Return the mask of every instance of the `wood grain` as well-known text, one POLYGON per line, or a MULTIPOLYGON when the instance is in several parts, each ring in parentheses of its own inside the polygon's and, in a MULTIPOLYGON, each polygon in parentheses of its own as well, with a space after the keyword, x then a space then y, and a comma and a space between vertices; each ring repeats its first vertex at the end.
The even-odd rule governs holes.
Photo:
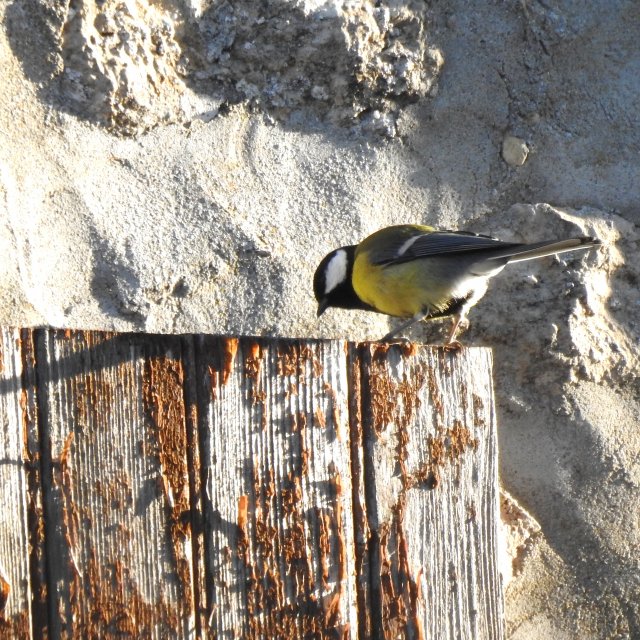
POLYGON ((372 581, 376 586, 373 597, 373 634, 385 638, 449 638, 473 640, 504 637, 502 587, 497 565, 498 488, 496 427, 491 384, 491 358, 489 350, 463 350, 453 353, 439 349, 370 345, 361 350, 364 439, 368 521, 372 533, 370 550, 372 581))
POLYGON ((346 352, 344 343, 241 340, 229 339, 216 343, 204 340, 199 343, 199 369, 204 380, 209 377, 207 410, 204 428, 203 462, 206 468, 208 554, 211 616, 211 632, 227 638, 231 630, 246 638, 350 637, 349 632, 357 628, 350 473, 350 446, 348 421, 346 352))
POLYGON ((0 520, 0 637, 13 638, 45 637, 47 633, 45 605, 46 591, 44 568, 44 520, 42 516, 42 496, 40 486, 39 445, 36 424, 37 419, 33 386, 33 351, 29 333, 3 327, 0 331, 0 520))
POLYGON ((194 629, 190 539, 188 530, 190 501, 187 472, 185 419, 180 340, 116 335, 103 333, 46 331, 39 334, 36 352, 40 381, 42 428, 44 432, 42 456, 50 594, 50 626, 53 637, 105 637, 123 634, 133 637, 191 637, 194 629))
POLYGON ((486 349, 469 349, 454 353, 425 347, 203 336, 120 335, 101 332, 3 329, 0 334, 0 501, 0 638, 140 637, 145 638, 407 638, 498 640, 504 636, 502 591, 496 565, 498 502, 496 428, 491 385, 491 355, 486 349))

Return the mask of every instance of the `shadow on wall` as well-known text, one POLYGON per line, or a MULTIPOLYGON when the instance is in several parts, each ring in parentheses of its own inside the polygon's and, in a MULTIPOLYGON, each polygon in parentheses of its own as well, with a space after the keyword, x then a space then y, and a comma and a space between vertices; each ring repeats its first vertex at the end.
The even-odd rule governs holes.
POLYGON ((108 317, 123 318, 129 321, 134 329, 142 330, 149 310, 149 304, 136 294, 140 289, 140 280, 133 257, 129 255, 120 255, 97 234, 93 236, 93 247, 92 272, 90 289, 102 312, 108 317))
POLYGON ((65 5, 47 0, 15 0, 6 10, 5 25, 13 51, 22 64, 28 78, 41 86, 41 99, 52 106, 104 126, 121 135, 134 135, 162 123, 185 122, 195 118, 210 119, 241 102, 299 130, 317 119, 395 136, 395 117, 402 107, 429 93, 437 79, 443 62, 439 50, 429 47, 426 32, 427 10, 425 2, 414 0, 390 3, 359 2, 346 7, 324 7, 303 12, 294 1, 202 0, 202 10, 191 9, 184 0, 167 0, 161 4, 150 0, 105 0, 85 3, 73 0, 65 5))

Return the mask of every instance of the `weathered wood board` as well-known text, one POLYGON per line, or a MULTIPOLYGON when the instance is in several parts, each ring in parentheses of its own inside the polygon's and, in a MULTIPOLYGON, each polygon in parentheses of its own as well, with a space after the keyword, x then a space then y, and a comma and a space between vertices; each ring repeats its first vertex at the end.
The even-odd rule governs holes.
POLYGON ((349 629, 357 629, 357 621, 350 472, 350 449, 347 404, 348 389, 345 344, 340 342, 304 343, 226 339, 214 346, 206 339, 198 340, 198 378, 210 384, 201 394, 211 397, 203 417, 203 460, 210 511, 206 523, 209 597, 211 602, 211 631, 222 638, 229 629, 239 629, 246 638, 349 637, 349 629))
POLYGON ((365 487, 368 524, 372 532, 368 548, 376 594, 371 597, 378 603, 372 621, 374 635, 386 638, 453 638, 461 640, 500 638, 504 636, 501 585, 497 562, 498 481, 497 474, 497 444, 491 382, 491 356, 488 350, 462 350, 453 354, 441 349, 391 348, 373 344, 359 349, 365 460, 365 487))
POLYGON ((4 329, 0 340, 0 501, 0 637, 297 638, 503 638, 501 587, 496 568, 497 458, 489 352, 477 348, 449 354, 440 349, 347 344, 339 341, 306 341, 4 329))
POLYGON ((44 523, 40 474, 39 434, 36 427, 35 378, 33 364, 31 334, 27 333, 22 338, 20 331, 3 328, 0 332, 0 609, 0 637, 15 638, 45 637, 47 633, 46 594, 44 547, 44 523))
POLYGON ((137 637, 190 637, 194 628, 188 463, 180 340, 82 332, 72 333, 48 332, 39 334, 36 344, 42 438, 43 487, 45 498, 47 567, 49 588, 56 597, 50 600, 50 629, 53 637, 100 637, 122 633, 137 637))

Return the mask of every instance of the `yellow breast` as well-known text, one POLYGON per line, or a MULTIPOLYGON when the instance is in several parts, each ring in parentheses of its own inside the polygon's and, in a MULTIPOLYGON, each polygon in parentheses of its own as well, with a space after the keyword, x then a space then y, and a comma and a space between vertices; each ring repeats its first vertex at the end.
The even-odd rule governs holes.
POLYGON ((371 265, 366 258, 366 251, 356 253, 352 277, 352 285, 359 298, 379 311, 386 314, 399 317, 409 317, 420 313, 424 310, 439 311, 446 309, 450 300, 450 292, 442 289, 437 282, 431 282, 424 268, 424 261, 417 261, 385 267, 371 265))

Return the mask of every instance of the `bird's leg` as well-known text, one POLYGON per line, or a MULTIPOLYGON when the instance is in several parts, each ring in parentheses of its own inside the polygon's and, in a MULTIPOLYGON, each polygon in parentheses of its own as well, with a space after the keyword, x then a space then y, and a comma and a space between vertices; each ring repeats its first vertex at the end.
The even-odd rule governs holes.
POLYGON ((464 314, 456 314, 453 319, 453 323, 450 331, 444 346, 448 348, 458 349, 462 346, 460 342, 455 339, 456 334, 461 325, 468 325, 468 321, 464 314))
POLYGON ((403 331, 415 323, 420 321, 424 319, 429 316, 429 311, 422 310, 417 313, 384 336, 381 340, 381 342, 388 342, 390 341, 401 332, 403 331))

